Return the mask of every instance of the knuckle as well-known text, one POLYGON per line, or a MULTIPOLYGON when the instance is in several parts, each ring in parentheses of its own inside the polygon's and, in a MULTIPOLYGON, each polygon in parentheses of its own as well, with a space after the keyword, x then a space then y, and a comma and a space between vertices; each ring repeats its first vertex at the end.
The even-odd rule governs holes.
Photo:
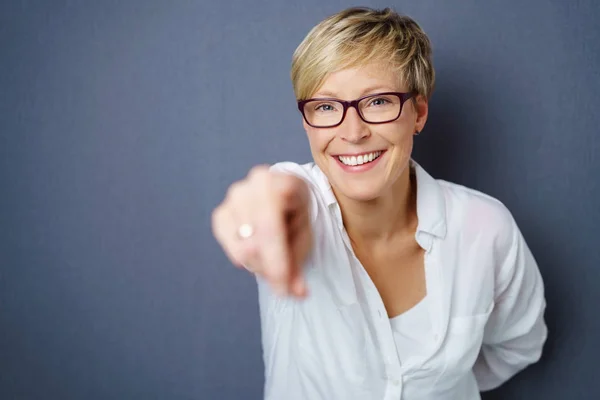
POLYGON ((266 193, 270 185, 271 180, 271 174, 268 168, 261 166, 257 166, 252 169, 249 175, 248 179, 252 182, 254 186, 260 187, 262 192, 266 193))
POLYGON ((223 206, 225 205, 221 204, 212 210, 211 217, 212 225, 215 226, 222 218, 225 211, 223 206))
POLYGON ((253 178, 262 177, 263 177, 269 173, 269 167, 266 165, 259 165, 252 167, 249 172, 248 176, 253 178))
POLYGON ((213 234, 218 241, 221 242, 223 241, 223 237, 222 233, 224 216, 225 212, 226 212, 223 206, 218 206, 213 212, 211 218, 211 225, 213 234))
POLYGON ((237 181, 233 183, 229 186, 229 187, 226 194, 226 201, 231 201, 231 200, 236 198, 242 192, 245 185, 244 185, 243 181, 237 181))

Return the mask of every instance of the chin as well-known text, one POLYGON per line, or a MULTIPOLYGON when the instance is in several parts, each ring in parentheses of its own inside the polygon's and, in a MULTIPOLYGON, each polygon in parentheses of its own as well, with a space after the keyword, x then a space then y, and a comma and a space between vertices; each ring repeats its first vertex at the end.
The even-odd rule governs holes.
POLYGON ((334 189, 337 195, 341 195, 349 199, 356 201, 364 202, 368 202, 376 199, 382 196, 382 192, 381 188, 371 187, 358 187, 358 185, 351 185, 345 184, 334 189))

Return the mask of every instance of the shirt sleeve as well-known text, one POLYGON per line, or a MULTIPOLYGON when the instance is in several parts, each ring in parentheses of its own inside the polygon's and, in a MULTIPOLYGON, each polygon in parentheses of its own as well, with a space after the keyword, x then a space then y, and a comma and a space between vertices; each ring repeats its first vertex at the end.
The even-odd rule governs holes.
POLYGON ((496 276, 494 308, 485 327, 483 345, 473 369, 480 390, 484 391, 496 388, 529 365, 538 361, 541 357, 542 349, 547 337, 547 327, 544 320, 544 314, 546 306, 543 281, 536 262, 513 218, 511 215, 509 232, 510 246, 504 248, 504 261, 499 263, 496 276))

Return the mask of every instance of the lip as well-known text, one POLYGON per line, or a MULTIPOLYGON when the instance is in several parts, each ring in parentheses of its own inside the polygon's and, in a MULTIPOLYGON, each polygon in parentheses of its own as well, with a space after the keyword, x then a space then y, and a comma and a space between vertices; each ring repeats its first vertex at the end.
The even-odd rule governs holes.
POLYGON ((332 157, 340 168, 346 172, 351 173, 360 173, 365 172, 375 167, 381 160, 384 156, 387 151, 385 150, 377 150, 381 151, 381 155, 376 159, 368 163, 360 165, 352 166, 347 165, 343 163, 339 160, 338 156, 355 156, 367 154, 372 153, 370 152, 351 154, 341 154, 333 156, 332 157))
POLYGON ((383 149, 378 149, 380 150, 375 150, 358 153, 346 153, 332 154, 333 157, 343 156, 345 157, 349 157, 353 156, 357 157, 361 155, 364 155, 377 152, 381 152, 382 154, 387 150, 383 149))

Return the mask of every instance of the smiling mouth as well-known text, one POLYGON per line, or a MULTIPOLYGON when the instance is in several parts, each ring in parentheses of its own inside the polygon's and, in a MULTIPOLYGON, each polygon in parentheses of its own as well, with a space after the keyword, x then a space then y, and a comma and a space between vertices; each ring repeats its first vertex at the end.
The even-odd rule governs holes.
POLYGON ((367 164, 375 160, 380 157, 383 152, 380 151, 373 152, 356 156, 336 156, 342 164, 349 166, 355 166, 360 165, 367 164))

